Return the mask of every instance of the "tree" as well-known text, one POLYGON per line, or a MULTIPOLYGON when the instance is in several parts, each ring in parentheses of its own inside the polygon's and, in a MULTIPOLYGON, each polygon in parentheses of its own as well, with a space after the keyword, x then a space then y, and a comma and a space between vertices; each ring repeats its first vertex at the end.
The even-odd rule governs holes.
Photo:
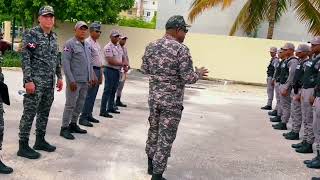
MULTIPOLYGON (((320 0, 247 0, 247 1, 239 13, 228 35, 234 35, 238 29, 242 29, 248 34, 254 32, 260 24, 264 21, 268 21, 269 25, 267 37, 268 39, 272 39, 275 25, 281 17, 287 10, 290 5, 297 13, 297 19, 308 27, 309 33, 316 35, 320 35, 320 0)), ((230 7, 235 0, 194 0, 191 6, 191 10, 189 14, 189 21, 194 22, 197 16, 198 16, 204 11, 221 5, 223 10, 226 8, 230 7)))

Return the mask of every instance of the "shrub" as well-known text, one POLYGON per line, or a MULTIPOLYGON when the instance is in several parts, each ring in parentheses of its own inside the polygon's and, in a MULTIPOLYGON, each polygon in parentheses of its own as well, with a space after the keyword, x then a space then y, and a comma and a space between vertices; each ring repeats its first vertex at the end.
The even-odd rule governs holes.
POLYGON ((3 62, 1 64, 2 67, 21 67, 21 54, 19 52, 11 51, 6 51, 3 56, 3 62))
POLYGON ((142 19, 140 18, 124 18, 126 17, 119 19, 118 24, 120 26, 134 27, 141 28, 154 29, 156 28, 156 24, 155 21, 150 22, 152 23, 146 22, 142 19))

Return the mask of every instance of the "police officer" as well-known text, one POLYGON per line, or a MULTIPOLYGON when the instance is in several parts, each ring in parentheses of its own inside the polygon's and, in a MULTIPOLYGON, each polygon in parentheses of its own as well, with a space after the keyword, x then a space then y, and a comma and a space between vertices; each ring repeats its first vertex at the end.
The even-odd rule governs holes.
POLYGON ((53 8, 49 6, 45 6, 39 9, 39 18, 38 16, 39 25, 25 32, 23 37, 22 58, 23 81, 26 91, 23 102, 24 111, 20 121, 19 148, 17 155, 23 157, 31 159, 36 159, 40 157, 40 154, 33 149, 52 152, 57 148, 49 144, 45 139, 46 129, 51 106, 54 99, 54 94, 55 74, 58 78, 57 85, 58 91, 62 91, 63 84, 61 72, 61 64, 58 51, 57 36, 52 30, 55 21, 53 8), (34 147, 34 149, 30 148, 28 143, 33 120, 37 114, 36 125, 36 141, 34 147))
POLYGON ((287 130, 287 124, 289 120, 290 116, 291 104, 291 99, 290 95, 292 87, 294 75, 296 70, 296 67, 299 63, 298 59, 294 56, 295 46, 291 43, 286 43, 283 48, 282 48, 284 52, 285 60, 281 66, 280 79, 280 102, 282 107, 282 111, 281 122, 275 125, 271 125, 275 128, 273 129, 282 130, 287 130))
POLYGON ((270 118, 270 121, 273 122, 281 122, 282 108, 280 102, 280 75, 282 63, 284 62, 284 57, 283 50, 280 48, 278 51, 279 63, 276 64, 276 67, 273 79, 273 83, 275 84, 275 89, 277 102, 276 109, 277 114, 269 113, 269 115, 275 115, 275 117, 270 118))
POLYGON ((165 178, 161 177, 167 166, 167 161, 170 156, 172 145, 176 137, 178 127, 181 117, 183 109, 183 99, 185 84, 190 84, 194 83, 199 79, 207 75, 208 71, 204 68, 198 69, 194 72, 192 60, 188 47, 183 44, 183 42, 189 27, 182 16, 173 16, 166 22, 166 33, 164 37, 152 43, 147 46, 143 57, 143 61, 141 69, 149 76, 149 107, 150 111, 149 122, 150 126, 146 146, 146 153, 148 157, 148 173, 152 175, 152 180, 161 180, 165 178))
POLYGON ((85 41, 86 36, 88 31, 88 27, 86 23, 82 21, 78 21, 75 26, 75 36, 67 41, 64 46, 63 57, 62 63, 66 78, 66 101, 64 110, 63 114, 62 125, 60 135, 65 138, 71 140, 76 138, 70 133, 77 133, 84 134, 88 132, 80 128, 77 124, 77 122, 85 101, 88 89, 89 83, 91 86, 95 84, 93 81, 97 79, 94 73, 91 63, 92 56, 91 51, 92 53, 91 47, 89 43, 85 41))
POLYGON ((90 87, 87 94, 85 103, 82 110, 82 113, 79 120, 79 124, 85 126, 92 127, 93 125, 89 122, 98 123, 99 123, 99 120, 95 119, 92 115, 92 113, 96 97, 99 89, 99 85, 102 83, 103 75, 101 70, 102 64, 102 53, 100 45, 97 40, 98 40, 101 34, 101 24, 95 22, 91 24, 89 28, 90 32, 90 36, 86 39, 86 42, 91 45, 92 53, 92 57, 91 62, 93 66, 93 69, 97 78, 98 78, 98 83, 94 86, 90 87))
MULTIPOLYGON (((293 87, 291 95, 292 95, 292 110, 291 114, 292 122, 292 131, 289 132, 284 134, 285 138, 289 140, 299 140, 299 133, 301 128, 302 120, 301 99, 301 94, 304 94, 305 91, 302 92, 301 87, 302 89, 302 80, 305 68, 309 58, 310 48, 309 46, 304 44, 300 44, 296 50, 296 56, 297 56, 299 60, 299 64, 297 65, 295 75, 293 81, 293 87)), ((306 115, 305 113, 302 115, 306 115)), ((309 104, 309 99, 308 102, 309 104)))
MULTIPOLYGON (((0 151, 1 153, 2 147, 3 138, 4 134, 4 120, 3 116, 4 112, 2 98, 0 98, 0 151)), ((0 153, 0 175, 1 174, 9 174, 13 172, 13 170, 12 168, 7 166, 2 162, 2 157, 0 153)), ((3 82, 4 82, 4 76, 2 72, 2 68, 0 66, 0 81, 3 82)), ((0 95, 2 92, 3 91, 0 91, 0 95)), ((0 54, 0 58, 2 58, 1 56, 0 54)))
POLYGON ((120 113, 117 109, 116 111, 114 107, 115 95, 118 87, 120 75, 120 71, 124 64, 122 56, 122 53, 118 45, 120 35, 118 31, 114 30, 112 30, 110 34, 110 38, 111 40, 104 48, 104 54, 105 58, 106 66, 104 70, 105 81, 105 85, 103 94, 101 102, 100 112, 100 116, 113 118, 112 117, 109 113, 121 114, 120 113))
POLYGON ((122 50, 123 57, 123 61, 125 61, 127 65, 128 66, 123 66, 122 70, 121 68, 120 80, 116 95, 117 95, 116 100, 116 106, 123 107, 127 107, 127 105, 122 103, 121 101, 121 97, 125 82, 127 76, 127 72, 129 68, 129 60, 127 48, 125 46, 126 43, 128 38, 127 36, 122 36, 120 37, 119 46, 121 52, 122 50))
MULTIPOLYGON (((314 168, 319 169, 320 167, 320 74, 318 71, 318 75, 316 79, 316 84, 314 93, 316 98, 314 102, 314 107, 313 126, 313 131, 315 139, 314 140, 315 145, 315 149, 317 152, 317 154, 315 158, 311 160, 304 161, 308 168, 314 168)), ((319 62, 320 60, 320 36, 317 36, 310 42, 312 51, 314 53, 313 57, 313 61, 315 61, 319 62)), ((310 97, 310 102, 312 102, 314 98, 310 97)), ((318 69, 319 71, 319 66, 318 69)))
POLYGON ((275 70, 276 65, 280 62, 279 61, 277 57, 276 58, 277 52, 277 48, 275 47, 271 47, 269 52, 270 52, 271 59, 267 69, 267 88, 268 100, 267 105, 261 108, 263 110, 271 110, 272 108, 272 103, 274 95, 274 90, 273 77, 275 70))

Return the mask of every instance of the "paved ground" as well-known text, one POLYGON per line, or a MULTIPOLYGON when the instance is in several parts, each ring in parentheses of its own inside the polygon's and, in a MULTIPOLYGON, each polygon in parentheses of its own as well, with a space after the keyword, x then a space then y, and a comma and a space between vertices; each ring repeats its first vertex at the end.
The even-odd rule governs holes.
MULTIPOLYGON (((207 82, 201 82, 186 89, 185 108, 181 124, 165 176, 170 180, 306 180, 316 175, 320 176, 320 171, 307 169, 303 164, 303 160, 312 158, 314 154, 304 155, 295 153, 289 146, 297 141, 287 141, 281 136, 282 132, 273 130, 266 114, 258 108, 265 103, 265 90, 261 87, 215 84, 207 82)), ((42 153, 42 158, 38 160, 29 160, 15 156, 18 148, 18 126, 22 111, 22 96, 18 95, 18 90, 22 89, 22 79, 21 72, 13 71, 5 71, 6 81, 10 88, 12 106, 6 107, 5 122, 4 160, 16 170, 12 175, 0 175, 0 180, 111 180, 149 180, 150 176, 146 175, 146 157, 144 149, 148 125, 147 120, 148 113, 147 100, 147 78, 134 72, 126 84, 124 101, 130 106, 125 109, 121 109, 121 115, 116 115, 114 119, 107 119, 99 118, 102 122, 89 130, 88 135, 76 135, 76 140, 70 141, 63 139, 59 135, 62 113, 64 105, 64 93, 57 93, 48 126, 47 140, 57 146, 57 151, 53 153, 42 153)), ((100 104, 102 89, 100 89, 94 115, 98 114, 100 104)), ((31 145, 34 141, 34 134, 31 135, 31 145)))

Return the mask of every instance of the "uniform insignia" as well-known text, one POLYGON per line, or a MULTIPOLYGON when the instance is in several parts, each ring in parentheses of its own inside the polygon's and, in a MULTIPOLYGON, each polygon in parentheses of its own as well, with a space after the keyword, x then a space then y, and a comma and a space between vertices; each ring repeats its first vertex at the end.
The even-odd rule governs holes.
POLYGON ((71 50, 69 48, 65 47, 64 48, 64 52, 70 52, 71 50))
POLYGON ((300 65, 297 65, 296 69, 300 69, 300 65))
POLYGON ((34 43, 29 43, 28 42, 27 47, 31 49, 35 49, 36 48, 36 44, 34 43))

